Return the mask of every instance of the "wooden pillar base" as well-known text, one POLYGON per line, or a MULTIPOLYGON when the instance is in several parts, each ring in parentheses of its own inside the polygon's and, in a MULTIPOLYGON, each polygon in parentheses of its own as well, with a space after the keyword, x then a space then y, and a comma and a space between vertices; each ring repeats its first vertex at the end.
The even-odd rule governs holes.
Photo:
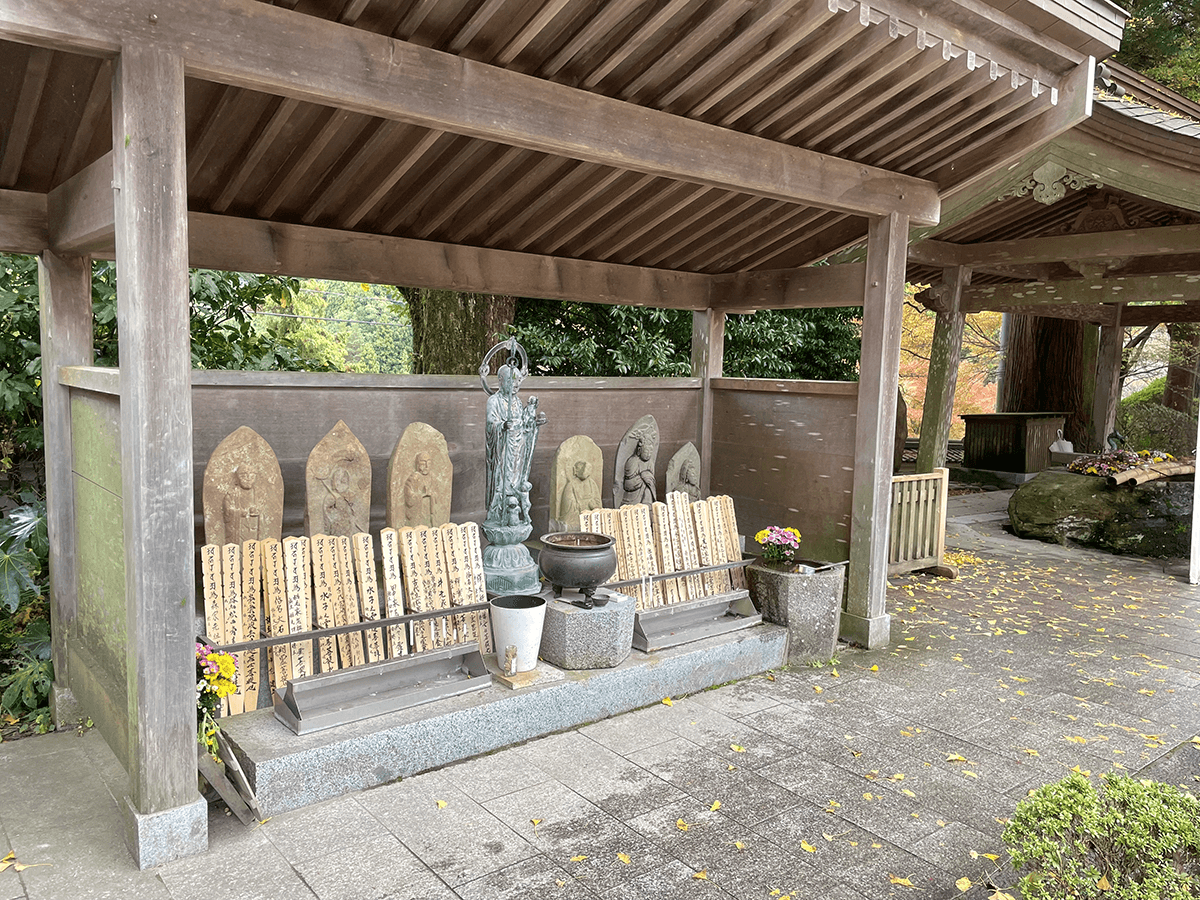
POLYGON ((195 800, 184 805, 151 813, 138 813, 132 800, 127 797, 123 809, 123 814, 126 843, 139 869, 146 869, 188 856, 206 852, 208 848, 208 804, 198 793, 195 800))

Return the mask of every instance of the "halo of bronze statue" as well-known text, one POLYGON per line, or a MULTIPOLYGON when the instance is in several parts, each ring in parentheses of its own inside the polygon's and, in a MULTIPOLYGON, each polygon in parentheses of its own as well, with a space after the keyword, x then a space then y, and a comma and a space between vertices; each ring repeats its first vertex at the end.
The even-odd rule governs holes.
POLYGON ((528 356, 515 337, 491 347, 479 367, 481 385, 488 396, 486 410, 486 487, 484 532, 490 543, 483 551, 484 570, 488 591, 497 594, 537 594, 540 589, 537 565, 523 542, 532 533, 529 474, 539 429, 547 419, 538 409, 538 399, 533 395, 524 403, 518 396, 520 385, 528 374, 528 356), (493 390, 488 382, 492 361, 503 350, 507 354, 497 371, 498 387, 493 390))

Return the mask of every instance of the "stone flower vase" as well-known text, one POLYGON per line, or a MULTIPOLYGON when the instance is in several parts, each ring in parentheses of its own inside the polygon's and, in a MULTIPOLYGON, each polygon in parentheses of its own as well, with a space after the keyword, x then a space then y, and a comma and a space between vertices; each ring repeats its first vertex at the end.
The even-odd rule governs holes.
POLYGON ((747 567, 749 588, 753 602, 766 621, 786 627, 788 632, 788 663, 793 664, 830 660, 836 653, 847 563, 832 563, 809 560, 799 560, 792 565, 757 562, 747 567))

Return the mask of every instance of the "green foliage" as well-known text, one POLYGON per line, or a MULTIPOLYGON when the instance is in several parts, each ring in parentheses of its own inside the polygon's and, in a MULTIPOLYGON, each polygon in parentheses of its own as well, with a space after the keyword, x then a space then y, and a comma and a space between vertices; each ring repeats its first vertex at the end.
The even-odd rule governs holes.
MULTIPOLYGON (((687 311, 521 299, 517 305, 513 332, 528 351, 533 374, 598 377, 629 376, 679 377, 691 374, 692 313, 687 311)), ((815 309, 807 310, 764 311, 753 315, 732 315, 727 320, 723 371, 727 376, 790 379, 855 380, 860 344, 859 309, 815 309)))
POLYGON ((1119 403, 1116 418, 1116 428, 1126 439, 1127 448, 1133 450, 1161 449, 1176 456, 1190 455, 1196 443, 1196 423, 1195 418, 1166 407, 1162 403, 1166 381, 1165 376, 1151 382, 1141 389, 1126 397, 1119 403))
POLYGON ((0 610, 14 614, 22 602, 41 596, 39 578, 47 571, 49 550, 44 502, 27 493, 23 498, 27 505, 13 509, 0 524, 0 610))
POLYGON ((293 296, 265 303, 258 309, 257 326, 275 340, 293 345, 309 360, 319 360, 329 370, 406 375, 412 371, 412 331, 405 294, 394 286, 307 280, 293 296))
POLYGON ((50 721, 47 703, 53 677, 50 655, 50 627, 46 597, 49 546, 47 536, 45 503, 38 498, 25 495, 26 505, 11 510, 0 524, 0 711, 11 720, 25 723, 40 733, 48 730, 50 721))
POLYGON ((1104 776, 1102 792, 1081 774, 1073 774, 1059 782, 1043 786, 1021 801, 1003 834, 1016 868, 1029 870, 1020 883, 1025 900, 1102 900, 1185 900, 1200 894, 1200 800, 1169 785, 1117 775, 1104 776))
MULTIPOLYGON (((0 375, 0 471, 8 475, 7 495, 13 496, 30 487, 36 491, 41 489, 42 422, 40 324, 37 260, 33 257, 0 253, 0 353, 6 364, 0 375)), ((263 304, 285 304, 299 286, 297 279, 195 270, 190 275, 192 359, 194 368, 229 369, 327 370, 332 368, 325 360, 308 358, 298 343, 265 332, 254 325, 253 311, 263 304)), ((119 359, 116 297, 117 275, 114 263, 98 260, 92 267, 94 357, 96 365, 117 366, 119 359)))
POLYGON ((1131 6, 1117 60, 1195 101, 1200 100, 1200 0, 1136 0, 1131 6))

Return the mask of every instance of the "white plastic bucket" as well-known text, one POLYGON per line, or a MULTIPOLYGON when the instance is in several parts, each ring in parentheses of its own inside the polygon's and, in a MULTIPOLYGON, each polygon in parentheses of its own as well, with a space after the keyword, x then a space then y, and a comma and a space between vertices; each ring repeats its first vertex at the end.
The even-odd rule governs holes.
POLYGON ((516 646, 516 672, 528 672, 536 668, 542 633, 546 607, 544 597, 527 595, 507 595, 490 600, 490 612, 492 628, 498 662, 503 672, 507 647, 516 646))

